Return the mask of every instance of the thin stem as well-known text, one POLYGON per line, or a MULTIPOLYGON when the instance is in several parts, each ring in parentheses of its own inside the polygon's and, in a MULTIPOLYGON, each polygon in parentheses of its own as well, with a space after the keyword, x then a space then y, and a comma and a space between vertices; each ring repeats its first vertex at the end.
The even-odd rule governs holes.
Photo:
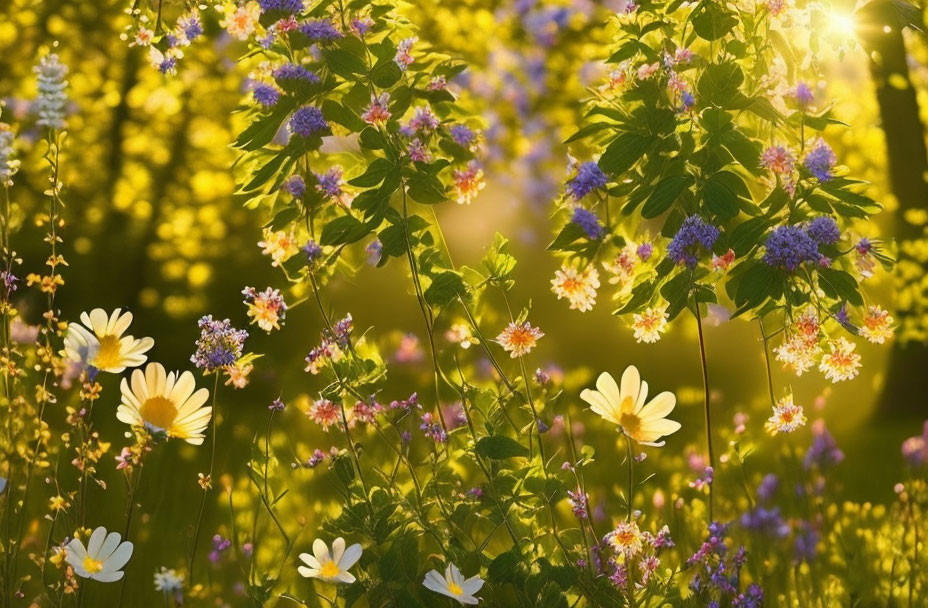
POLYGON ((628 468, 628 486, 627 509, 627 521, 631 522, 633 509, 634 487, 633 460, 633 454, 631 440, 627 434, 623 433, 625 438, 628 468))
MULTIPOLYGON (((699 305, 694 292, 693 293, 693 313, 696 319, 698 335, 704 393, 704 410, 706 433, 707 448, 709 464, 715 472, 715 460, 712 442, 710 401, 710 393, 705 345, 699 305)), ((709 522, 713 521, 713 502, 714 504, 713 488, 714 484, 709 484, 709 495, 708 508, 709 522)))
POLYGON ((212 415, 210 421, 212 433, 211 434, 211 449, 209 469, 206 479, 207 483, 201 483, 203 490, 197 516, 188 568, 189 577, 191 588, 194 584, 194 568, 200 530, 205 509, 208 493, 211 486, 215 460, 216 446, 216 436, 218 433, 218 421, 217 398, 219 375, 217 370, 214 370, 215 377, 212 398, 212 415))

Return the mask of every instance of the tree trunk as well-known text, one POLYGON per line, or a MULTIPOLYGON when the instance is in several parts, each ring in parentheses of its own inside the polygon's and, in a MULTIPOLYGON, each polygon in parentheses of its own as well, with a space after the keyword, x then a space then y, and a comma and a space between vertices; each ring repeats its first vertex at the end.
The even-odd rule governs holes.
POLYGON ((882 393, 878 402, 878 414, 895 418, 928 416, 924 395, 928 394, 928 306, 928 257, 919 252, 918 241, 924 243, 926 234, 923 226, 907 220, 907 211, 928 209, 928 154, 915 91, 910 79, 902 30, 908 23, 893 0, 873 0, 859 10, 859 36, 870 57, 870 69, 875 88, 881 122, 886 139, 888 168, 891 188, 898 202, 894 220, 894 232, 899 248, 894 280, 896 299, 897 338, 893 345, 882 393))

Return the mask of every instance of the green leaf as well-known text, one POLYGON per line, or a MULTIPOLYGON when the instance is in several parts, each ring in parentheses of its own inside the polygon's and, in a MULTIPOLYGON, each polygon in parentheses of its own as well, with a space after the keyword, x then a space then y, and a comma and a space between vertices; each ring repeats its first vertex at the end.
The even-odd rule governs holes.
POLYGON ((372 82, 378 87, 384 89, 388 89, 392 87, 399 81, 402 76, 402 72, 397 64, 390 58, 384 58, 379 60, 372 69, 370 74, 372 82))
POLYGON ((272 141, 284 121, 290 114, 296 103, 288 97, 278 102, 273 111, 251 123, 239 136, 235 143, 235 147, 246 150, 255 150, 262 147, 272 141))
POLYGON ((571 221, 566 224, 547 248, 550 251, 560 251, 565 250, 576 241, 587 236, 582 227, 571 221))
POLYGON ((734 61, 720 64, 710 64, 699 78, 697 88, 699 98, 707 103, 721 107, 732 107, 743 97, 739 89, 744 80, 744 74, 740 67, 734 61))
POLYGON ((366 128, 366 123, 356 114, 344 106, 330 99, 325 99, 322 104, 321 110, 326 120, 330 121, 343 126, 354 132, 359 132, 366 128))
POLYGON ((367 66, 364 60, 356 55, 344 49, 322 49, 322 54, 325 61, 332 72, 348 80, 353 80, 356 74, 363 74, 367 72, 367 66))
POLYGON ((697 6, 690 15, 690 20, 696 33, 705 40, 710 41, 718 40, 726 35, 738 24, 738 20, 733 13, 725 8, 724 4, 716 2, 703 0, 697 6))
POLYGON ((475 447, 476 453, 483 457, 495 460, 513 458, 524 458, 528 456, 528 449, 524 446, 513 439, 502 435, 482 437, 477 443, 475 447))
POLYGON ((690 272, 680 272, 661 287, 661 296, 668 302, 668 306, 665 312, 669 315, 669 320, 673 320, 687 305, 690 291, 690 272))
POLYGON ((836 299, 845 300, 850 303, 858 306, 863 305, 863 300, 858 288, 857 282, 852 275, 842 270, 827 268, 819 268, 817 272, 819 279, 819 286, 827 296, 836 299))
POLYGON ((430 305, 436 307, 444 307, 459 297, 466 298, 468 294, 466 285, 461 275, 457 272, 446 270, 432 277, 431 283, 424 293, 425 300, 430 305))
POLYGON ((742 179, 737 175, 728 171, 719 171, 711 176, 701 187, 701 195, 705 204, 710 211, 722 220, 734 218, 738 214, 739 198, 750 194, 742 179))
POLYGON ((363 174, 348 181, 348 183, 358 187, 367 188, 379 185, 389 173, 396 171, 396 167, 384 158, 377 158, 371 163, 363 174))
POLYGON ((599 167, 607 174, 617 176, 625 172, 639 160, 652 143, 652 138, 637 133, 627 132, 620 135, 607 146, 598 162, 599 167))
POLYGON ((326 245, 334 245, 347 244, 359 241, 367 235, 371 231, 368 225, 361 222, 351 215, 343 215, 328 222, 323 228, 320 240, 321 244, 326 245))
POLYGON ((763 263, 757 262, 748 268, 740 278, 737 289, 737 294, 735 301, 739 308, 751 308, 761 304, 769 297, 778 297, 781 292, 781 276, 779 272, 763 263))
POLYGON ((420 172, 418 172, 407 178, 408 193, 411 198, 419 203, 428 204, 435 204, 443 202, 447 199, 443 185, 436 176, 420 172))
POLYGON ((692 185, 694 181, 693 177, 688 175, 675 175, 666 177, 659 182, 651 193, 641 210, 642 217, 649 219, 655 218, 667 211, 685 189, 692 185))

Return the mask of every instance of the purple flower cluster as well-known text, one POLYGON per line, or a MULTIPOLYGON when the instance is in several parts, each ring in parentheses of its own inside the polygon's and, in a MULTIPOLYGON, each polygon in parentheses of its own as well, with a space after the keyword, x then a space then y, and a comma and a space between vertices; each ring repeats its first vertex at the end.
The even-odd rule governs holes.
POLYGON ((709 526, 708 538, 697 551, 686 561, 686 568, 696 568, 696 573, 689 585, 697 599, 704 601, 706 606, 716 607, 725 605, 736 606, 740 608, 760 608, 763 604, 763 591, 757 584, 751 584, 745 592, 740 592, 741 580, 741 571, 747 560, 747 554, 743 546, 731 556, 725 543, 728 526, 713 521, 709 526))
POLYGON ((806 227, 806 231, 813 240, 820 245, 831 245, 835 243, 840 239, 841 233, 836 221, 830 216, 820 216, 811 220, 806 227))
POLYGON ((350 344, 350 335, 353 329, 353 321, 352 317, 349 313, 346 317, 336 322, 332 329, 325 329, 323 333, 325 339, 332 341, 342 349, 348 348, 350 344))
POLYGON ((573 212, 571 222, 581 227, 588 237, 595 240, 601 239, 604 233, 604 229, 595 213, 582 207, 576 207, 573 212))
POLYGON ((209 555, 209 560, 214 563, 217 563, 221 558, 222 554, 232 546, 231 540, 223 538, 220 534, 216 534, 212 540, 213 547, 209 555))
POLYGON ((700 217, 695 214, 686 218, 668 246, 667 250, 669 257, 679 264, 684 264, 691 269, 698 264, 700 250, 710 251, 721 233, 718 228, 706 222, 700 217))
POLYGON ((804 162, 806 168, 820 181, 824 182, 829 180, 833 177, 831 171, 837 160, 833 151, 827 143, 820 139, 806 156, 804 162))
POLYGON ((311 239, 300 249, 307 255, 308 263, 313 263, 321 257, 323 252, 322 248, 316 241, 311 239))
POLYGON ((273 77, 279 84, 282 81, 302 81, 313 84, 320 81, 319 76, 313 72, 299 65, 291 63, 287 63, 280 66, 273 71, 273 77))
POLYGON ((284 402, 280 398, 276 398, 268 407, 268 409, 273 412, 280 412, 284 410, 286 406, 284 402))
POLYGON ((813 438, 810 446, 803 459, 803 465, 806 470, 816 467, 821 470, 840 464, 844 459, 844 453, 838 446, 836 441, 825 425, 822 419, 813 424, 813 438))
POLYGON ((280 91, 272 85, 265 83, 255 83, 252 89, 253 96, 256 102, 266 108, 273 107, 279 101, 280 95, 280 91))
POLYGON ((794 91, 794 96, 800 107, 805 108, 809 106, 814 100, 814 93, 805 82, 799 82, 794 91))
POLYGON ((289 123, 290 130, 295 134, 302 137, 309 137, 320 132, 328 129, 329 127, 322 114, 321 110, 313 106, 305 106, 298 109, 292 116, 289 123))
POLYGON ((417 393, 412 393, 410 397, 404 400, 394 400, 389 405, 389 409, 394 410, 400 409, 408 413, 409 412, 416 409, 420 409, 420 406, 417 393))
POLYGON ((281 185, 281 189, 295 198, 302 198, 306 190, 306 185, 304 179, 299 175, 292 175, 285 180, 281 185))
POLYGON ((781 268, 791 272, 795 271, 802 263, 819 261, 820 256, 816 241, 807 231, 798 225, 783 225, 773 230, 765 242, 764 262, 772 267, 781 268))
POLYGON ((789 526, 781 515, 780 508, 776 506, 768 508, 763 506, 758 506, 751 510, 743 513, 740 519, 741 526, 748 530, 764 534, 773 538, 786 538, 789 534, 790 530, 789 526))
POLYGON ((325 19, 318 19, 309 21, 300 27, 300 31, 312 41, 321 42, 325 42, 335 40, 343 37, 343 34, 337 30, 332 21, 325 19))
POLYGON ((198 15, 194 13, 189 14, 189 15, 179 18, 177 24, 178 26, 183 32, 188 41, 193 41, 201 35, 203 34, 203 28, 198 15))
POLYGON ((303 0, 258 0, 258 3, 262 12, 265 13, 273 10, 286 12, 287 13, 300 13, 305 9, 303 0))
POLYGON ((422 422, 419 427, 426 437, 431 439, 437 443, 443 443, 447 442, 448 436, 440 424, 434 421, 433 414, 426 412, 421 415, 421 420, 422 422))
POLYGON ((476 140, 476 133, 471 129, 465 125, 461 124, 457 124, 451 127, 450 132, 451 137, 454 142, 459 145, 466 148, 470 147, 476 140))
POLYGON ((196 340, 196 352, 191 357, 191 361, 198 368, 208 371, 213 371, 228 365, 232 365, 241 357, 245 341, 248 336, 248 331, 233 328, 228 318, 221 321, 213 319, 211 315, 206 315, 199 320, 200 338, 196 340))
POLYGON ((581 164, 578 169, 576 176, 567 182, 567 190, 572 197, 579 200, 594 190, 602 188, 609 182, 607 177, 595 162, 590 161, 581 164))

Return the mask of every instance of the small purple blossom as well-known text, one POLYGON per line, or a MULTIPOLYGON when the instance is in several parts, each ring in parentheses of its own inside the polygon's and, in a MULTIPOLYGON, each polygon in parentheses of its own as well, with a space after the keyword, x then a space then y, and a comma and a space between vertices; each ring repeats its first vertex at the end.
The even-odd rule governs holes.
POLYGON ((698 264, 700 249, 707 251, 711 250, 720 233, 718 228, 706 222, 700 217, 695 214, 686 218, 668 246, 667 250, 669 257, 679 264, 684 264, 691 269, 698 264))
POLYGON ((820 255, 815 240, 801 227, 797 225, 786 225, 778 227, 771 232, 765 243, 764 263, 772 267, 781 268, 790 272, 795 271, 802 263, 818 261, 820 255))
POLYGON ((799 106, 804 109, 811 105, 814 100, 814 94, 810 87, 804 82, 799 82, 797 85, 793 94, 799 106))
POLYGON ((307 255, 307 261, 311 264, 321 258, 323 251, 321 246, 316 241, 311 239, 300 249, 307 255))
POLYGON ((450 128, 450 134, 453 141, 457 144, 468 149, 476 140, 477 136, 475 132, 464 124, 456 124, 450 128))
POLYGON ((248 331, 235 329, 227 318, 221 321, 213 319, 211 315, 206 315, 199 320, 200 338, 196 340, 196 352, 191 357, 191 361, 198 368, 208 371, 213 371, 222 367, 233 364, 241 357, 245 341, 248 336, 248 331))
POLYGON ((280 91, 272 85, 265 83, 256 83, 252 88, 252 93, 255 101, 265 108, 273 107, 279 101, 280 95, 280 91))
POLYGON ((342 33, 338 31, 332 21, 327 19, 317 19, 308 21, 300 27, 300 31, 311 40, 317 42, 327 42, 344 37, 342 33))
POLYGON ((653 253, 654 249, 653 245, 649 242, 644 242, 637 247, 636 253, 639 259, 643 262, 647 261, 653 253))
POLYGON ((830 216, 821 216, 813 219, 807 224, 806 231, 811 238, 819 245, 831 245, 835 243, 839 240, 841 235, 840 230, 835 220, 830 216))
POLYGON ((431 439, 437 443, 443 443, 447 442, 448 438, 447 434, 439 423, 435 422, 433 416, 430 412, 426 412, 421 415, 421 420, 420 429, 426 437, 431 439))
POLYGON ((306 185, 304 179, 299 175, 292 175, 283 182, 281 186, 282 190, 297 199, 302 198, 306 190, 306 185))
POLYGON ((837 159, 831 147, 820 138, 808 153, 805 158, 804 163, 809 172, 822 182, 829 181, 832 177, 832 171, 837 159))
POLYGON ((273 412, 280 412, 284 410, 286 406, 284 402, 280 398, 276 398, 268 407, 268 409, 273 412))
POLYGON ((263 14, 264 13, 274 10, 288 13, 300 13, 305 9, 303 0, 257 0, 263 14))
POLYGON ((592 191, 605 187, 608 181, 607 177, 595 162, 590 161, 581 164, 578 169, 577 175, 567 182, 567 189, 569 194, 577 200, 581 199, 592 191))
POLYGON ((299 65, 291 63, 287 63, 280 66, 273 71, 273 77, 279 83, 289 81, 303 81, 309 83, 317 83, 321 80, 318 75, 299 65))
POLYGON ((571 222, 581 227, 589 238, 595 240, 602 238, 604 234, 604 229, 595 213, 582 207, 576 207, 573 212, 571 222))
POLYGON ((296 135, 303 137, 309 137, 328 129, 329 125, 325 120, 321 111, 317 108, 313 106, 305 106, 298 109, 292 116, 289 123, 290 130, 296 135))

